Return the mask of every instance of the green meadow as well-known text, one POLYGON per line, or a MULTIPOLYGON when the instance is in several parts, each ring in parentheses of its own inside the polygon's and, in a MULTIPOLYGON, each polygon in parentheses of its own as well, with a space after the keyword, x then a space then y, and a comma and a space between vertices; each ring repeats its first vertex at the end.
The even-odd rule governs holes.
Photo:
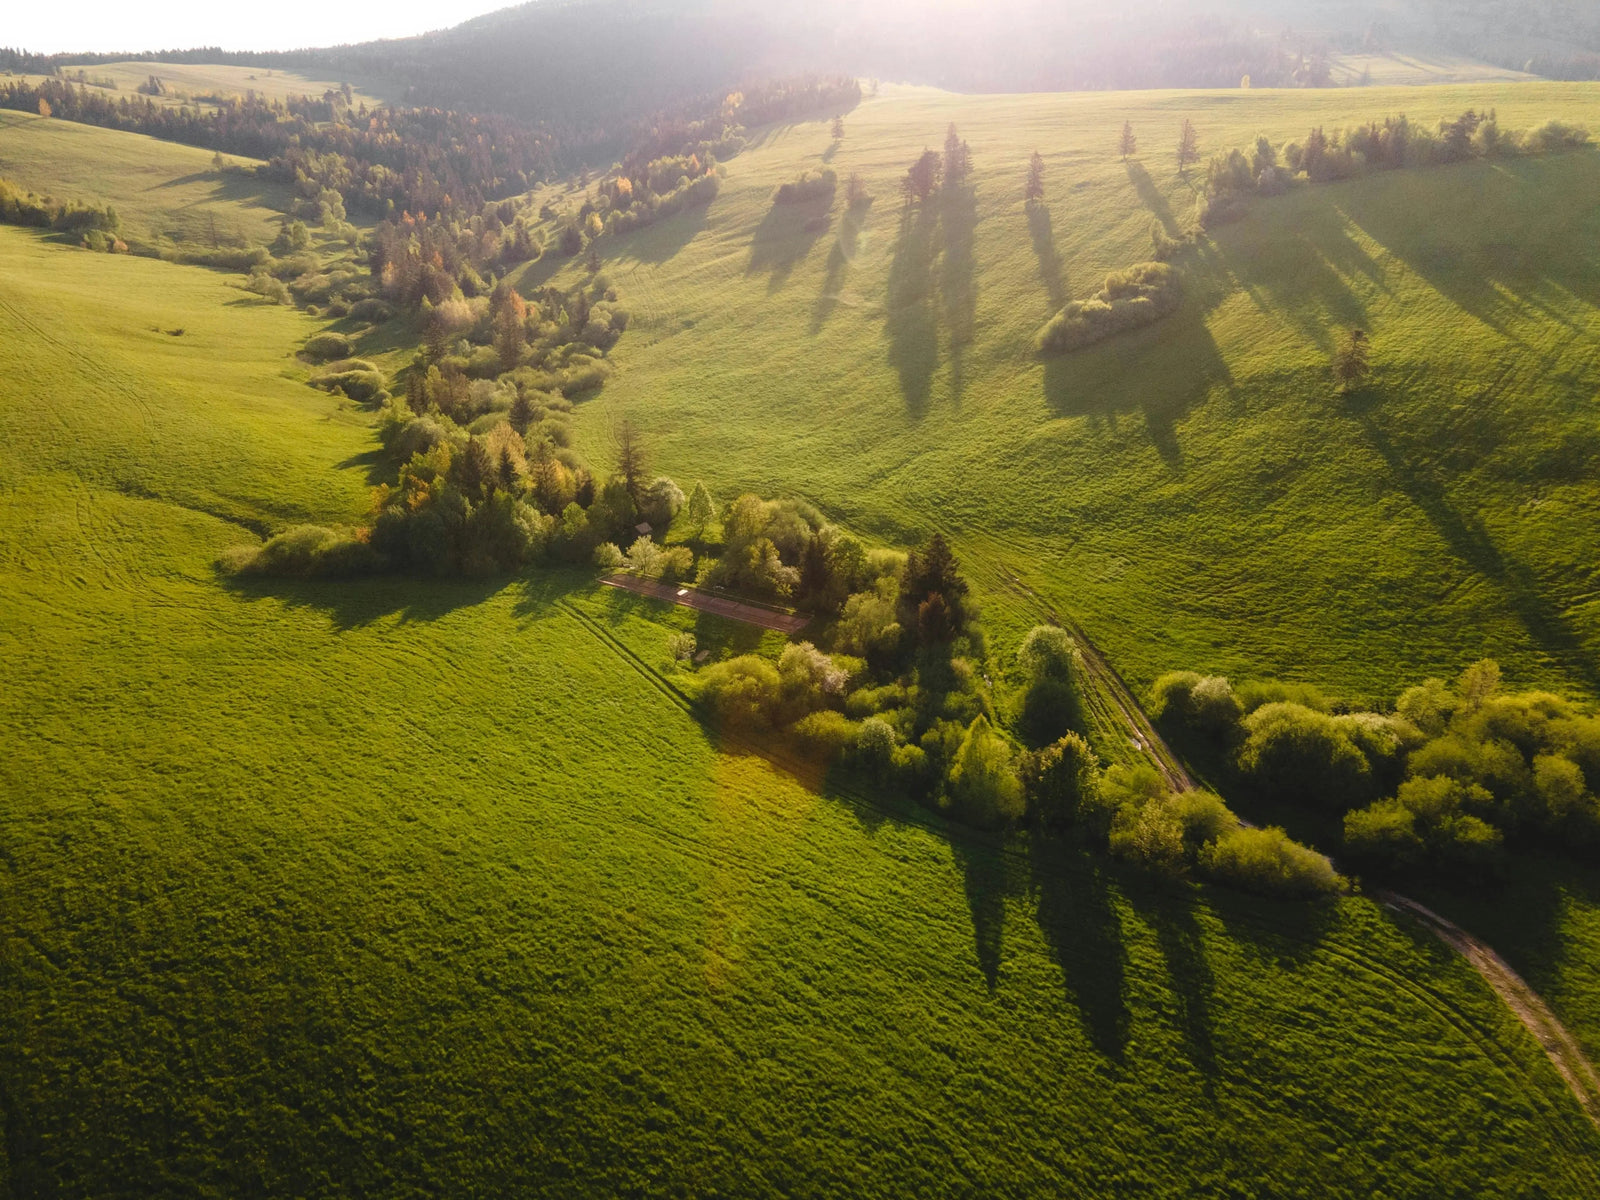
MULTIPOLYGON (((950 534, 996 598, 1013 577, 1089 631, 1135 684, 1175 667, 1307 679, 1348 697, 1390 697, 1406 683, 1491 655, 1516 682, 1596 695, 1600 621, 1594 586, 1597 282, 1599 155, 1591 152, 1387 174, 1258 201, 1245 220, 1220 228, 1185 264, 1186 305, 1162 324, 1044 364, 1033 355, 1032 336, 1064 300, 1094 293, 1107 272, 1150 257, 1152 220, 1175 232, 1190 217, 1202 170, 1179 177, 1173 152, 1182 118, 1193 117, 1205 153, 1401 113, 1427 124, 1471 106, 1497 108, 1503 127, 1530 127, 1554 115, 1600 128, 1600 89, 1560 83, 1461 87, 975 97, 890 87, 849 114, 836 148, 824 120, 775 129, 731 162, 721 195, 709 209, 601 247, 635 320, 615 354, 619 376, 584 413, 590 445, 621 410, 646 427, 668 474, 705 480, 718 493, 802 494, 843 521, 896 542, 937 527, 950 534), (922 148, 939 146, 951 121, 972 147, 971 199, 902 224, 897 181, 922 148), (877 197, 865 218, 807 230, 821 204, 770 206, 775 185, 825 161, 843 176, 859 171, 877 197), (1335 398, 1327 369, 1336 332, 1358 323, 1373 336, 1373 383, 1349 403, 1335 398), (1021 191, 1033 149, 1045 157, 1048 221, 1029 221, 1021 191), (1114 150, 1123 120, 1134 122, 1140 153, 1124 165, 1114 150)), ((1033 621, 993 604, 1013 643, 1033 621)))
MULTIPOLYGON (((63 247, 30 231, 0 227, 0 731, 0 1195, 627 1195, 1590 1196, 1600 1190, 1600 1138, 1528 1033, 1454 952, 1360 895, 1313 906, 1167 884, 1062 847, 980 836, 717 740, 683 705, 664 644, 680 628, 720 654, 772 647, 753 631, 598 588, 586 570, 486 581, 239 582, 216 569, 226 550, 295 523, 358 521, 382 473, 368 412, 311 388, 294 351, 320 324, 240 290, 236 275, 63 247)), ((1493 653, 1514 681, 1594 696, 1595 249, 1594 152, 1386 176, 1266 200, 1187 259, 1185 307, 1164 323, 1063 360, 1036 362, 1030 339, 1051 312, 1150 252, 1152 219, 1178 229, 1194 203, 1168 146, 1191 114, 1207 151, 1401 111, 1425 120, 1492 103, 1508 127, 1559 116, 1600 127, 1600 89, 1545 84, 1331 92, 973 98, 891 87, 850 114, 835 149, 822 122, 773 129, 735 160, 713 205, 599 247, 635 321, 613 354, 618 374, 578 411, 579 446, 599 460, 615 413, 643 427, 657 467, 683 482, 806 497, 852 529, 896 544, 943 529, 975 582, 997 656, 1050 608, 1081 623, 1135 687, 1174 666, 1303 678, 1365 697, 1493 653), (974 195, 902 227, 895 181, 953 120, 973 147, 974 195), (769 209, 772 189, 825 158, 878 194, 864 221, 769 209), (1326 363, 1336 329, 1358 321, 1373 333, 1377 376, 1352 402, 1334 398, 1326 363), (1020 189, 1031 149, 1046 156, 1049 221, 1029 223, 1020 189), (1126 167, 1111 150, 1123 119, 1135 121, 1142 153, 1126 167)), ((1572 867, 1559 880, 1519 879, 1528 920, 1440 900, 1505 953, 1595 1050, 1593 880, 1572 867)), ((40 120, 0 123, 0 174, 69 194, 70 148, 28 180, 14 139, 40 120)), ((157 222, 159 187, 115 199, 85 183, 82 195, 157 222)), ((552 258, 522 280, 576 277, 552 258)))
MULTIPOLYGON (((145 136, 0 109, 0 176, 29 190, 61 199, 111 203, 120 217, 123 236, 136 251, 264 245, 277 235, 280 218, 293 197, 286 186, 233 171, 217 171, 210 151, 145 136)), ((235 166, 256 166, 252 160, 228 158, 235 166)))

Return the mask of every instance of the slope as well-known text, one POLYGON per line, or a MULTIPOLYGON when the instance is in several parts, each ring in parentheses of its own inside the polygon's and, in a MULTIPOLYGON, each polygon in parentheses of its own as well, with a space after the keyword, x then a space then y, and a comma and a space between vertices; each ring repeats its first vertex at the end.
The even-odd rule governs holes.
POLYGON ((1508 128, 1558 115, 1600 126, 1600 92, 1582 84, 1427 89, 979 97, 889 87, 848 116, 837 146, 822 122, 776 128, 729 165, 725 189, 710 209, 598 246, 636 312, 613 385, 581 417, 588 446, 625 409, 650 432, 662 469, 718 490, 805 495, 835 517, 900 542, 937 528, 953 536, 987 587, 1008 638, 1026 627, 1003 598, 1014 578, 1084 625, 1137 687, 1173 666, 1312 679, 1345 695, 1383 697, 1412 680, 1494 654, 1514 680, 1594 695, 1599 632, 1592 531, 1600 497, 1590 465, 1597 415, 1595 209, 1582 201, 1600 180, 1595 153, 1400 172, 1270 199, 1202 245, 1188 267, 1185 306, 1165 323, 1048 364, 1034 358, 1031 336, 1063 299, 1093 293, 1107 271, 1150 257, 1152 221, 1174 231, 1189 218, 1198 172, 1179 177, 1167 145, 1187 115, 1209 151, 1410 110, 1413 120, 1492 104, 1508 128), (954 122, 973 150, 973 188, 904 220, 897 185, 907 165, 954 122), (858 171, 878 197, 864 219, 769 203, 775 185, 825 161, 842 175, 858 171), (1379 369, 1373 386, 1352 404, 1334 398, 1326 369, 1335 333, 1356 323, 1372 332, 1379 369), (1020 192, 1033 148, 1045 154, 1048 219, 1029 220, 1020 192), (1112 149, 1124 118, 1141 136, 1141 154, 1124 165, 1112 149))
MULTIPOLYGON (((212 152, 135 134, 0 109, 0 176, 35 192, 73 200, 108 202, 116 208, 127 241, 137 249, 156 250, 177 245, 208 248, 268 244, 278 232, 279 220, 293 199, 287 187, 237 170, 217 171, 212 152)), ((235 167, 254 167, 254 161, 230 158, 235 167)))
POLYGON ((614 645, 656 657, 664 629, 624 596, 560 574, 497 585, 391 581, 230 589, 212 567, 244 523, 348 519, 364 504, 366 420, 301 385, 287 351, 309 326, 299 315, 244 299, 213 272, 85 254, 0 229, 0 364, 17 385, 0 421, 0 730, 0 1090, 10 1194, 680 1194, 685 1183, 726 1194, 1230 1195, 1240 1185, 1287 1195, 1592 1194, 1600 1143, 1532 1042, 1461 963, 1360 899, 1312 910, 1203 891, 1155 889, 1072 854, 1024 856, 897 814, 864 809, 719 748, 614 645))

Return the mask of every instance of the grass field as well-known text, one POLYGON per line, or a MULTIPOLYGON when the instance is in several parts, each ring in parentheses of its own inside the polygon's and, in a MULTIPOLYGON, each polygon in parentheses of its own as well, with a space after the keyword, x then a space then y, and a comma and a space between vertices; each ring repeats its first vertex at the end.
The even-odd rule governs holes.
MULTIPOLYGON (((232 172, 216 172, 210 151, 134 134, 0 109, 0 175, 30 190, 66 199, 113 204, 121 220, 124 238, 136 249, 193 248, 268 244, 277 235, 281 216, 292 200, 288 187, 232 172)), ((238 166, 253 165, 252 160, 230 158, 238 166)))
MULTIPOLYGON (((721 654, 770 645, 773 637, 598 587, 588 572, 484 583, 229 583, 216 557, 268 528, 356 519, 376 467, 369 417, 308 387, 292 351, 316 325, 201 269, 73 251, 24 230, 0 234, 0 664, 0 1119, 0 1195, 663 1195, 1592 1196, 1600 1187, 1600 1140, 1530 1037, 1452 952, 1359 897, 1315 907, 1149 883, 1089 856, 976 837, 717 744, 661 676, 667 630, 689 627, 721 654)), ((1155 135, 1192 111, 1210 147, 1385 112, 1380 88, 1327 96, 1050 97, 998 103, 892 89, 851 115, 833 165, 869 174, 880 200, 845 246, 766 214, 771 187, 827 151, 825 125, 780 129, 735 161, 714 206, 603 248, 636 323, 614 353, 621 370, 580 417, 589 454, 619 407, 646 426, 660 469, 717 487, 805 495, 860 529, 895 540, 942 527, 975 575, 1000 652, 1049 604, 1080 618, 1135 683, 1173 664, 1305 676, 1359 693, 1493 650, 1520 680, 1590 691, 1593 476, 1562 475, 1593 414, 1593 206, 1550 202, 1593 194, 1594 155, 1391 177, 1271 201, 1217 236, 1191 270, 1187 307, 1164 325, 1047 368, 1032 361, 1028 339, 1056 305, 1148 251, 1147 222, 1186 208, 1155 135), (894 175, 954 118, 974 147, 976 201, 900 235, 894 175), (1380 384, 1365 402, 1341 408, 1323 383, 1329 324, 1361 316, 1379 344, 1380 384), (1050 229, 1029 231, 1019 186, 1033 144, 1049 158, 1050 229), (1148 139, 1143 176, 1107 154, 1124 110, 1148 139)), ((1524 921, 1480 903, 1479 926, 1595 1048, 1593 884, 1569 872, 1558 905, 1526 879, 1524 921)), ((1439 112, 1495 102, 1508 126, 1575 114, 1600 128, 1600 91, 1533 86, 1426 94, 1439 112)))
POLYGON ((1194 118, 1204 152, 1405 111, 1418 121, 1492 104, 1506 127, 1533 125, 1555 113, 1600 128, 1600 89, 1581 85, 1484 85, 1460 88, 970 98, 893 88, 851 113, 835 151, 823 121, 780 128, 730 163, 723 192, 708 211, 647 229, 605 248, 608 265, 636 319, 616 353, 619 375, 583 417, 591 446, 618 410, 628 409, 654 439, 661 468, 720 492, 802 493, 832 515, 895 541, 942 528, 981 575, 1008 637, 1019 637, 1032 615, 1010 620, 1002 582, 1012 575, 1087 627, 1138 685, 1175 666, 1307 678, 1354 697, 1391 695, 1405 683, 1492 653, 1514 680, 1594 695, 1600 636, 1592 536, 1600 496, 1588 458, 1596 422, 1596 209, 1585 200, 1600 183, 1600 155, 1590 153, 1394 174, 1263 201, 1245 221, 1219 230, 1188 271, 1186 307, 1164 324, 1045 365, 1033 358, 1031 337, 1063 299, 1093 293, 1106 272, 1150 256, 1152 219, 1174 228, 1189 217, 1197 172, 1179 179, 1170 150, 1183 117, 1194 118), (896 180, 955 121, 976 160, 973 198, 901 229, 896 180), (865 221, 807 233, 810 206, 769 207, 774 186, 825 159, 842 174, 860 171, 878 196, 865 221), (1333 398, 1326 368, 1336 327, 1358 321, 1372 332, 1378 367, 1374 385, 1354 404, 1333 398), (1036 146, 1046 158, 1049 220, 1031 229, 1020 195, 1028 156, 1036 146), (1125 117, 1140 135, 1140 157, 1124 166, 1112 149, 1125 117))
MULTIPOLYGON (((300 73, 268 68, 209 64, 183 64, 154 61, 124 61, 81 68, 99 89, 117 95, 141 96, 137 89, 153 74, 168 88, 168 95, 148 97, 158 103, 195 105, 201 96, 244 96, 252 91, 266 99, 283 101, 304 96, 319 98, 328 90, 336 90, 345 82, 351 83, 355 104, 365 103, 370 107, 398 100, 397 89, 370 81, 314 79, 300 73)), ((70 82, 79 68, 68 67, 63 71, 70 82)), ((36 81, 43 76, 21 76, 36 81)))
POLYGON ((498 584, 224 585, 212 564, 247 523, 347 519, 364 502, 366 422, 301 384, 286 351, 307 326, 295 313, 246 300, 210 271, 78 253, 19 230, 0 230, 0 356, 15 387, 4 411, 0 541, 0 726, 9 733, 0 775, 0 1082, 10 1195, 459 1194, 729 1194, 1024 1194, 1059 1190, 1132 1195, 1404 1195, 1591 1194, 1600 1145, 1540 1053, 1461 962, 1360 899, 1311 910, 1206 891, 1158 890, 1074 855, 1028 856, 806 786, 759 760, 720 751, 653 676, 668 623, 696 620, 712 644, 747 636, 687 612, 663 614, 575 575, 498 584))

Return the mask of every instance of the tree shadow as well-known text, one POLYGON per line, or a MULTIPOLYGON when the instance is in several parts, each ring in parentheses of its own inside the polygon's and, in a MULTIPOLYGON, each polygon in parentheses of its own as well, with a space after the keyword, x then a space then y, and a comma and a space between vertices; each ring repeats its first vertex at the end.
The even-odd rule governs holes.
POLYGON ((937 220, 929 204, 904 211, 888 276, 886 335, 889 340, 889 360, 898 375, 900 389, 911 416, 919 417, 926 411, 938 358, 937 321, 933 293, 934 232, 937 220))
POLYGON ((1040 276, 1049 298, 1052 312, 1064 306, 1067 293, 1063 264, 1054 242, 1052 219, 1048 208, 1041 200, 1027 204, 1027 215, 1033 248, 1037 259, 1040 276))
POLYGON ((351 456, 335 464, 335 468, 341 470, 361 468, 365 471, 367 485, 374 487, 392 479, 396 474, 394 462, 382 448, 375 448, 370 450, 351 456))
POLYGON ((1564 203, 1554 198, 1600 193, 1600 155, 1592 150, 1463 164, 1420 171, 1390 172, 1339 188, 1334 194, 1341 215, 1393 255, 1460 310, 1509 338, 1508 324, 1524 305, 1593 340, 1593 332, 1574 326, 1557 301, 1575 299, 1591 308, 1600 306, 1600 215, 1592 204, 1564 203))
POLYGON ((616 250, 602 247, 608 257, 630 255, 642 263, 658 265, 671 259, 710 224, 710 204, 701 204, 617 238, 616 250))
POLYGON ((1141 412, 1151 442, 1171 472, 1182 472, 1183 457, 1175 426, 1216 386, 1236 395, 1237 386, 1204 319, 1215 300, 1204 272, 1191 272, 1185 277, 1198 286, 1188 287, 1179 311, 1153 325, 1119 334, 1084 349, 1047 358, 1043 373, 1044 402, 1057 416, 1086 415, 1101 419, 1126 411, 1141 412))
POLYGON ((1107 863, 1061 838, 1034 837, 1029 845, 1028 866, 1038 925, 1078 1010, 1092 1046, 1104 1057, 1120 1063, 1125 1056, 1131 1019, 1127 998, 1127 964, 1119 917, 1111 902, 1107 863))
POLYGON ((1385 462, 1394 485, 1424 514, 1453 554, 1476 573, 1494 583, 1530 637, 1592 693, 1600 692, 1600 671, 1587 646, 1559 607, 1546 597, 1532 569, 1500 550, 1480 519, 1459 509, 1452 501, 1440 469, 1421 455, 1409 453, 1383 426, 1380 409, 1368 398, 1358 396, 1346 405, 1371 449, 1385 462))
POLYGON ((789 204, 773 203, 752 237, 750 255, 746 268, 747 275, 769 272, 768 293, 774 293, 783 287, 796 264, 807 256, 817 241, 830 228, 829 215, 834 200, 831 195, 789 204))
POLYGON ((940 226, 943 252, 938 274, 946 325, 952 347, 964 346, 972 340, 976 313, 977 285, 974 252, 975 233, 978 217, 975 189, 970 183, 952 188, 942 188, 940 194, 940 226))
POLYGON ((435 621, 462 608, 477 606, 516 582, 507 576, 482 579, 430 579, 399 574, 338 579, 297 579, 233 574, 218 571, 218 580, 225 589, 241 598, 254 601, 275 600, 291 608, 316 610, 326 616, 338 632, 347 632, 396 615, 405 623, 435 621))
POLYGON ((1203 1077, 1203 1089, 1208 1098, 1214 1096, 1214 1082, 1218 1069, 1213 1030, 1213 999, 1217 984, 1205 952, 1201 929, 1194 912, 1199 896, 1193 886, 1145 878, 1131 884, 1124 892, 1154 928, 1177 1004, 1179 1021, 1189 1059, 1203 1077))
POLYGON ((810 333, 814 335, 820 331, 838 305, 845 280, 858 252, 860 232, 871 209, 865 207, 847 209, 841 219, 838 235, 828 257, 824 280, 813 310, 810 333))
POLYGON ((975 837, 968 838, 952 836, 950 843, 955 859, 961 870, 965 895, 972 922, 976 957, 988 991, 993 994, 997 986, 1002 955, 1007 877, 1006 855, 1001 848, 986 844, 975 837))
POLYGON ((1166 196, 1151 178, 1143 164, 1135 160, 1127 160, 1125 164, 1126 172, 1141 202, 1158 219, 1169 236, 1176 236, 1179 232, 1179 226, 1166 196))

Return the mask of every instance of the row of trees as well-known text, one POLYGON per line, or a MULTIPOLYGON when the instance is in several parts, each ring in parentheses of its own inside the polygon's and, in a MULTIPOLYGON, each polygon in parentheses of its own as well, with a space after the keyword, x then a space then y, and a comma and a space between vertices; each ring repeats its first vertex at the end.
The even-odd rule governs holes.
POLYGON ((1344 847, 1354 860, 1392 871, 1423 869, 1481 877, 1499 866, 1506 844, 1540 844, 1589 856, 1600 851, 1600 718, 1549 692, 1505 692, 1496 663, 1486 659, 1467 668, 1454 686, 1433 678, 1400 694, 1392 712, 1338 711, 1313 689, 1261 684, 1236 691, 1225 678, 1176 673, 1157 680, 1152 700, 1155 712, 1209 736, 1223 747, 1243 786, 1278 800, 1344 814, 1344 847))
POLYGON ((972 162, 969 144, 960 137, 955 124, 951 123, 948 128, 942 154, 925 149, 908 170, 900 185, 906 206, 925 203, 940 187, 954 189, 963 185, 970 173, 972 162))

